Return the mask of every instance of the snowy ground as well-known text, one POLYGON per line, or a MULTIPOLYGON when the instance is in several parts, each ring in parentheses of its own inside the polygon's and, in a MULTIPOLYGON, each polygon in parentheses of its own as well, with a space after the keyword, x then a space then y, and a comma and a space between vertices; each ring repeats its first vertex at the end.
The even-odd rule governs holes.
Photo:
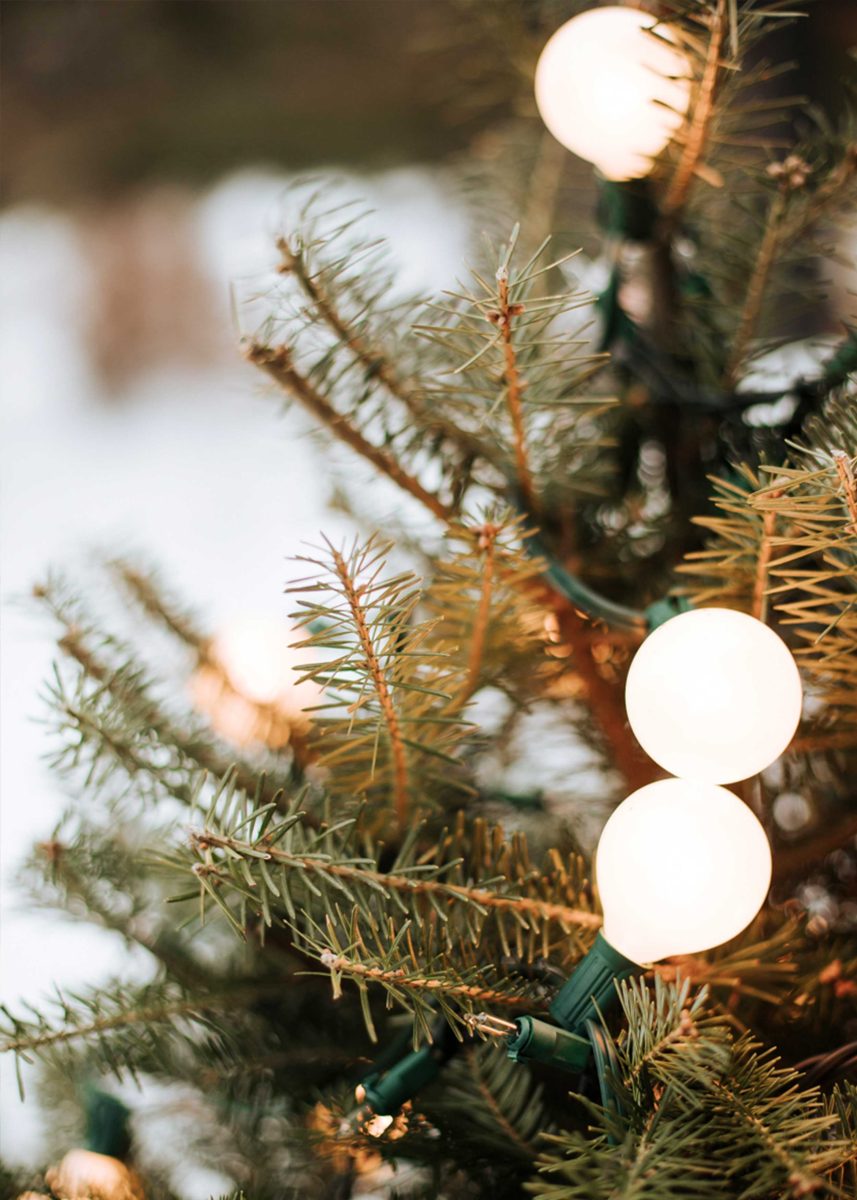
MULTIPOLYGON (((280 420, 272 403, 260 399, 257 378, 236 359, 223 367, 153 365, 130 382, 120 403, 110 403, 92 366, 77 318, 87 295, 89 265, 75 226, 67 216, 38 210, 16 210, 0 218, 0 379, 2 383, 2 691, 0 695, 2 794, 2 999, 14 1010, 22 997, 37 1002, 56 983, 69 988, 145 969, 113 936, 45 914, 27 912, 13 886, 14 868, 34 841, 46 837, 64 805, 63 793, 40 759, 45 749, 38 694, 52 658, 49 631, 32 610, 12 603, 52 566, 66 564, 93 547, 143 549, 187 598, 199 602, 215 624, 232 613, 283 612, 282 586, 289 570, 284 560, 321 527, 336 535, 343 520, 323 512, 329 494, 324 457, 309 438, 299 413, 280 420)), ((194 221, 198 252, 218 303, 224 346, 233 336, 229 305, 229 281, 258 272, 270 261, 270 232, 277 227, 283 180, 257 173, 232 177, 196 203, 194 221)), ((434 178, 414 169, 349 184, 359 194, 369 196, 404 268, 407 286, 434 290, 450 284, 464 257, 465 222, 434 178)), ((45 1115, 19 1102, 10 1062, 2 1062, 0 1153, 10 1163, 38 1163, 45 1115)), ((188 1195, 210 1194, 203 1180, 188 1185, 188 1195)))

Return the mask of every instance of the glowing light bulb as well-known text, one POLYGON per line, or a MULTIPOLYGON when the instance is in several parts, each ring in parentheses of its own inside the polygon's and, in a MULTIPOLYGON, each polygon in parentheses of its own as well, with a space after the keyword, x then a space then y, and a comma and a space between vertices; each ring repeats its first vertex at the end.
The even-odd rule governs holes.
POLYGON ((720 786, 681 779, 663 779, 635 791, 614 811, 603 830, 596 854, 596 874, 604 916, 603 936, 611 946, 636 963, 652 962, 668 956, 704 951, 731 939, 749 924, 765 900, 771 877, 771 851, 763 828, 751 810, 732 793, 720 786))
POLYGON ((323 692, 313 680, 300 680, 301 671, 314 657, 313 652, 296 649, 293 644, 306 635, 275 617, 245 616, 228 622, 209 644, 207 660, 200 665, 191 681, 191 692, 196 706, 208 716, 213 726, 223 737, 237 745, 262 743, 274 748, 287 744, 298 731, 305 732, 311 719, 305 710, 321 702, 323 692))
POLYGON ((301 670, 308 661, 307 655, 294 648, 292 644, 306 635, 274 617, 241 617, 228 623, 213 641, 211 650, 223 668, 236 691, 256 704, 271 705, 296 717, 301 715, 304 708, 319 702, 320 688, 310 680, 298 682, 301 670))
POLYGON ((663 768, 676 776, 722 784, 748 778, 772 763, 784 751, 796 731, 801 711, 801 685, 796 663, 784 642, 762 622, 742 613, 717 607, 686 612, 667 621, 644 640, 631 665, 626 684, 626 707, 631 728, 646 753, 663 768))
POLYGON ((551 133, 568 149, 597 166, 608 179, 625 180, 643 177, 651 171, 653 158, 660 153, 677 130, 688 107, 690 95, 690 67, 686 55, 668 43, 675 41, 673 31, 650 15, 631 8, 611 6, 587 11, 570 20, 553 34, 541 54, 535 76, 536 100, 541 116, 551 133))

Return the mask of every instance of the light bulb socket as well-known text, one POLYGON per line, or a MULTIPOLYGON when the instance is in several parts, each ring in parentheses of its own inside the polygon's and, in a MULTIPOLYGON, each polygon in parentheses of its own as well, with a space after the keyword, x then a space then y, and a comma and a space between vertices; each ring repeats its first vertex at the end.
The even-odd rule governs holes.
POLYGON ((643 968, 616 950, 599 932, 592 947, 557 994, 550 1006, 549 1013, 562 1029, 579 1037, 586 1037, 586 1021, 596 1019, 615 1004, 617 999, 616 982, 643 973, 643 968))
POLYGON ((517 1032, 509 1035, 507 1046, 508 1057, 516 1061, 535 1061, 579 1073, 586 1065, 591 1049, 589 1041, 531 1016, 524 1016, 516 1020, 517 1032))
POLYGON ((376 1070, 362 1081, 366 1104, 377 1116, 394 1116, 401 1110, 402 1106, 418 1092, 436 1079, 445 1063, 456 1053, 461 1043, 447 1022, 443 1020, 438 1022, 433 1030, 433 1041, 411 1052, 382 1072, 376 1070))
POLYGON ((646 178, 618 181, 602 178, 600 182, 596 215, 599 225, 605 233, 630 241, 645 242, 652 240, 659 215, 650 180, 646 178))

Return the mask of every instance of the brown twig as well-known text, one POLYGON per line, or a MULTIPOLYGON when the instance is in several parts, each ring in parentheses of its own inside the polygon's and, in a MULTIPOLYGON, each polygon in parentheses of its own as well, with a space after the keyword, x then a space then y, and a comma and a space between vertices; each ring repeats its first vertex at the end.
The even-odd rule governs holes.
POLYGON ((244 350, 248 360, 265 371, 282 387, 302 403, 319 422, 399 486, 408 492, 442 521, 449 522, 454 518, 453 509, 406 471, 393 456, 373 444, 327 401, 295 367, 289 349, 284 346, 267 346, 252 340, 244 350))
POLYGON ((773 857, 773 874, 776 879, 786 879, 799 873, 809 866, 818 865, 827 856, 843 846, 857 836, 857 816, 853 815, 846 818, 836 827, 822 831, 818 836, 793 846, 781 847, 776 850, 773 857))
POLYGON ((659 768, 643 754, 631 732, 625 709, 621 687, 605 679, 592 655, 592 642, 586 627, 586 620, 567 602, 560 604, 560 597, 555 597, 553 606, 556 613, 561 640, 573 651, 572 665, 580 676, 592 715, 606 742, 612 757, 612 765, 620 772, 629 788, 634 790, 650 782, 660 774, 659 768))
POLYGON ((673 177, 667 190, 663 207, 665 216, 669 223, 674 225, 683 207, 706 145, 710 121, 715 109, 715 95, 721 63, 721 55, 726 27, 726 0, 718 0, 711 21, 711 33, 705 64, 693 115, 682 152, 673 177))
POLYGON ((729 387, 733 386, 760 317, 765 291, 780 242, 783 221, 787 209, 788 193, 785 188, 780 188, 771 204, 762 241, 751 273, 745 298, 726 371, 726 382, 729 387))
POLYGON ((480 538, 480 548, 484 550, 484 559, 481 591, 471 636, 466 679, 461 690, 460 703, 465 702, 475 691, 478 685, 488 627, 493 590, 495 569, 496 538, 499 531, 497 526, 487 523, 482 530, 480 538))
POLYGON ((351 612, 368 668, 373 680, 389 738, 393 765, 393 780, 394 804, 400 829, 404 827, 408 806, 408 771, 406 751, 398 717, 391 693, 377 656, 361 599, 361 590, 356 586, 348 566, 340 552, 332 548, 333 561, 351 612))
MULTIPOLYGON (((763 513, 761 537, 756 565, 751 612, 757 619, 764 622, 767 618, 768 600, 766 593, 769 569, 771 564, 774 539, 778 513, 773 509, 769 509, 763 513)), ((778 499, 783 493, 779 490, 769 494, 771 499, 778 499)))
POLYGON ((857 536, 857 485, 848 455, 844 451, 834 450, 833 455, 837 473, 843 489, 845 500, 850 516, 850 531, 857 536))
POLYGON ((516 350, 513 340, 513 319, 523 312, 523 306, 510 303, 508 273, 504 268, 497 274, 499 306, 499 311, 496 315, 503 346, 504 365, 503 374, 506 386, 506 402, 512 423, 514 451, 519 489, 526 505, 533 516, 537 511, 536 496, 528 458, 522 406, 522 393, 525 385, 520 376, 516 350))
POLYGON ((538 1006, 530 997, 507 994, 490 988, 467 984, 449 984, 442 980, 412 975, 402 969, 388 969, 368 966, 328 950, 321 953, 320 962, 334 974, 343 974, 362 979, 416 991, 442 992, 446 996, 455 996, 492 1006, 533 1008, 538 1006))

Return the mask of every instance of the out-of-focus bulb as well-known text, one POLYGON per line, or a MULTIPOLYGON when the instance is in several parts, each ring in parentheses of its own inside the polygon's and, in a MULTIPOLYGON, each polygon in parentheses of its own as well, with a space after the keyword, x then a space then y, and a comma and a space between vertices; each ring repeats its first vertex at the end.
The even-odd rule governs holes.
POLYGON ((596 875, 604 915, 603 936, 611 946, 636 963, 652 962, 673 955, 694 953, 720 945, 740 933, 759 911, 768 891, 771 874, 771 851, 763 828, 750 809, 731 792, 719 786, 680 779, 664 779, 638 789, 615 810, 604 827, 596 852, 596 875))
POLYGON ((301 638, 301 633, 274 617, 252 617, 245 616, 233 620, 218 633, 211 644, 211 653, 219 662, 236 691, 256 704, 272 705, 297 717, 303 709, 317 703, 320 695, 320 687, 310 680, 298 682, 301 669, 307 664, 307 656, 293 647, 293 643, 301 638))
POLYGON ((763 623, 743 613, 720 608, 707 608, 684 613, 668 620, 647 637, 634 658, 627 679, 625 699, 630 725, 641 746, 656 763, 675 776, 721 784, 749 778, 774 762, 790 743, 800 719, 802 699, 801 683, 795 660, 783 641, 763 623))
POLYGON ((321 702, 323 692, 313 680, 300 681, 301 670, 314 658, 312 652, 295 649, 293 644, 305 635, 275 617, 243 616, 228 622, 209 644, 207 658, 194 673, 190 686, 195 705, 207 714, 215 730, 230 742, 242 746, 260 742, 274 749, 286 744, 309 726, 310 715, 303 711, 321 702))
POLYGON ((632 8, 613 6, 589 10, 569 20, 554 33, 543 50, 536 69, 535 90, 538 109, 549 131, 568 149, 597 166, 609 180, 639 179, 650 173, 653 159, 663 150, 680 125, 690 100, 690 67, 686 55, 673 44, 673 31, 650 15, 632 8))

